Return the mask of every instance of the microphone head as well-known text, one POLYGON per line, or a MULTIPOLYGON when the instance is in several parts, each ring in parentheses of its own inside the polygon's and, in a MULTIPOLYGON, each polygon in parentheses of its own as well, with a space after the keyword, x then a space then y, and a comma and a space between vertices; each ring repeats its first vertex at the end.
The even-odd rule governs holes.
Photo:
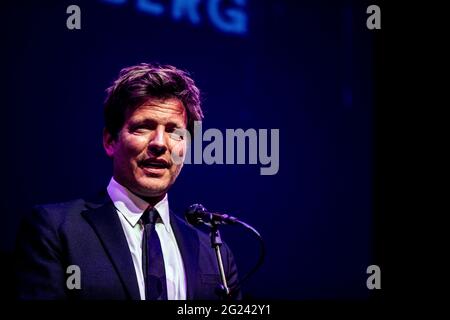
POLYGON ((185 213, 185 217, 188 223, 195 225, 203 224, 204 223, 203 218, 207 212, 206 208, 203 205, 199 204, 192 204, 186 209, 185 213))

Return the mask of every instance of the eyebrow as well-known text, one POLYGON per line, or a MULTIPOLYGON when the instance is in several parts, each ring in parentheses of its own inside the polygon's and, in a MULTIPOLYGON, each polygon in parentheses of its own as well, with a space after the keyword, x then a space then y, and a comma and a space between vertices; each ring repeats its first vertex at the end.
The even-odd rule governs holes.
MULTIPOLYGON (((152 124, 150 125, 158 124, 158 121, 155 120, 150 118, 140 118, 136 119, 129 119, 132 121, 130 121, 132 126, 140 124, 152 124)), ((169 120, 165 125, 166 127, 170 127, 183 128, 184 126, 184 124, 182 123, 176 122, 169 120)))

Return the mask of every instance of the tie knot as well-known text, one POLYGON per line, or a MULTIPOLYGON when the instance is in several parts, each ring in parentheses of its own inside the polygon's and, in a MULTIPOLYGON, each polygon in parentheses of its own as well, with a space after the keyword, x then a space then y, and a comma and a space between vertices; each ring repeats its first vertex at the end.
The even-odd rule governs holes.
POLYGON ((147 208, 144 212, 141 217, 141 221, 142 221, 144 225, 151 224, 155 224, 158 218, 159 218, 159 214, 156 208, 147 208))

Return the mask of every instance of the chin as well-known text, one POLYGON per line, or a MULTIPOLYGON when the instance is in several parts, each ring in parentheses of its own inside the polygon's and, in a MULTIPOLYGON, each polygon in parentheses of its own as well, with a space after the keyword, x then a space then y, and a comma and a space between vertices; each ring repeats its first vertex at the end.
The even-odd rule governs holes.
POLYGON ((145 183, 140 185, 139 184, 138 188, 140 192, 143 196, 150 197, 158 197, 163 195, 168 192, 169 186, 165 183, 145 183))

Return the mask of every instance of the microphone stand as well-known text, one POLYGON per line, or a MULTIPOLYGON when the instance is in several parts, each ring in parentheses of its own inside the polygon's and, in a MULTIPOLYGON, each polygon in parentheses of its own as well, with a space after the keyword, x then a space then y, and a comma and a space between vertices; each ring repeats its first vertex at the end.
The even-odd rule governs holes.
POLYGON ((200 204, 195 204, 190 206, 186 213, 186 218, 187 222, 194 226, 202 224, 203 225, 209 227, 210 233, 211 247, 214 249, 220 274, 221 282, 216 289, 216 294, 221 298, 225 300, 230 300, 235 292, 241 289, 243 283, 251 277, 258 269, 264 261, 265 255, 265 245, 261 236, 257 230, 248 224, 234 217, 223 214, 209 212, 200 204), (256 265, 233 287, 232 292, 228 286, 224 270, 220 248, 223 243, 218 228, 219 224, 238 224, 251 231, 258 238, 260 246, 260 256, 256 265))
POLYGON ((210 236, 211 244, 212 248, 214 248, 216 255, 219 270, 221 278, 221 282, 216 289, 216 293, 224 300, 230 299, 230 290, 228 286, 224 270, 222 258, 220 250, 221 245, 223 244, 218 227, 220 223, 211 218, 210 229, 210 236))

